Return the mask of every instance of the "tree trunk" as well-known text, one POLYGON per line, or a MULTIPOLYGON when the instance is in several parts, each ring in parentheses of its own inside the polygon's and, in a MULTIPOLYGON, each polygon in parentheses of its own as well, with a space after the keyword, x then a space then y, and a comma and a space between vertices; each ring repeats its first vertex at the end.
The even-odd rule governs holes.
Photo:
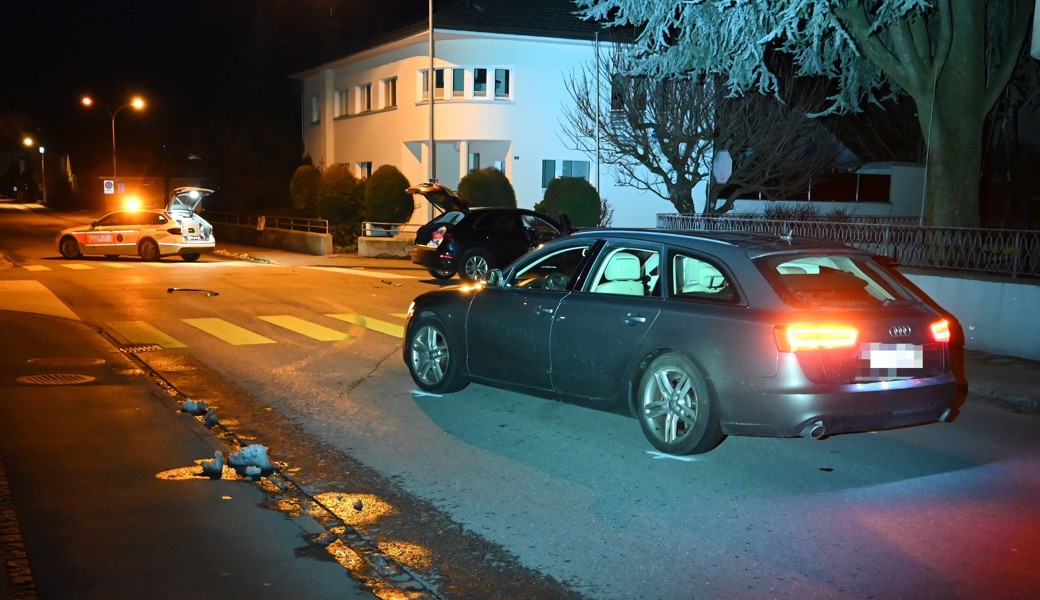
MULTIPOLYGON (((954 111, 950 117, 943 111, 936 111, 934 120, 931 124, 931 142, 929 146, 925 187, 926 208, 924 212, 927 225, 947 227, 979 227, 980 221, 979 202, 980 173, 982 154, 983 115, 954 111)), ((929 124, 922 118, 922 131, 928 136, 929 124)))

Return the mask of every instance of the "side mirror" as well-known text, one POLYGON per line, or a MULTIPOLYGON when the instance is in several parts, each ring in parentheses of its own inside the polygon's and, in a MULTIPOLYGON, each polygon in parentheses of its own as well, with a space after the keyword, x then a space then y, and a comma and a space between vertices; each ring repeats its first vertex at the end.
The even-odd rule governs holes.
POLYGON ((98 225, 98 221, 94 221, 92 222, 91 222, 90 226, 92 229, 97 227, 98 225))
POLYGON ((504 284, 504 277, 503 272, 499 269, 492 269, 487 273, 486 280, 486 285, 489 287, 502 287, 504 284))

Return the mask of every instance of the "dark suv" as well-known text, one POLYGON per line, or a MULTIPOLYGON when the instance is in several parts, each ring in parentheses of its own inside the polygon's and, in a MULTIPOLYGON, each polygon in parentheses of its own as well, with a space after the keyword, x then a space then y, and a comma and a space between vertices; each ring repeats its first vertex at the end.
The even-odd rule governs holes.
POLYGON ((544 215, 530 210, 515 208, 469 208, 465 201, 447 188, 435 183, 426 183, 408 188, 408 193, 424 195, 435 207, 445 212, 417 230, 415 244, 410 252, 413 263, 426 267, 429 273, 439 279, 449 279, 457 273, 461 279, 469 281, 483 280, 491 269, 503 267, 540 244, 568 233, 570 228, 544 215))

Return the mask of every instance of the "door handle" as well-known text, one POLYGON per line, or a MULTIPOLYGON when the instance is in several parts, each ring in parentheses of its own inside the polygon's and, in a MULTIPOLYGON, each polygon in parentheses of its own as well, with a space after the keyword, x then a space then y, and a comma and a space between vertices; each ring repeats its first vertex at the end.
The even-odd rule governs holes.
POLYGON ((555 307, 539 306, 535 310, 535 314, 538 316, 549 316, 553 315, 555 311, 555 307))
POLYGON ((623 320, 625 324, 630 325, 634 325, 641 324, 646 322, 646 317, 636 314, 628 313, 623 320))

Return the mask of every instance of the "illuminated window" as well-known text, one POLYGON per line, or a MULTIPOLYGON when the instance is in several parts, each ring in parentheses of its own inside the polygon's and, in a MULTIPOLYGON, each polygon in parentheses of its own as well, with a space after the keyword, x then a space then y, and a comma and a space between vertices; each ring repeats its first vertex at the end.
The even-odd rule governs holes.
POLYGON ((348 92, 346 89, 342 89, 335 92, 334 97, 334 116, 338 117, 347 115, 349 111, 348 98, 348 92))
POLYGON ((382 108, 389 108, 397 106, 397 77, 391 77, 381 81, 382 103, 382 108))
POLYGON ((356 91, 357 112, 360 113, 370 112, 372 109, 372 86, 370 82, 357 86, 356 91))

